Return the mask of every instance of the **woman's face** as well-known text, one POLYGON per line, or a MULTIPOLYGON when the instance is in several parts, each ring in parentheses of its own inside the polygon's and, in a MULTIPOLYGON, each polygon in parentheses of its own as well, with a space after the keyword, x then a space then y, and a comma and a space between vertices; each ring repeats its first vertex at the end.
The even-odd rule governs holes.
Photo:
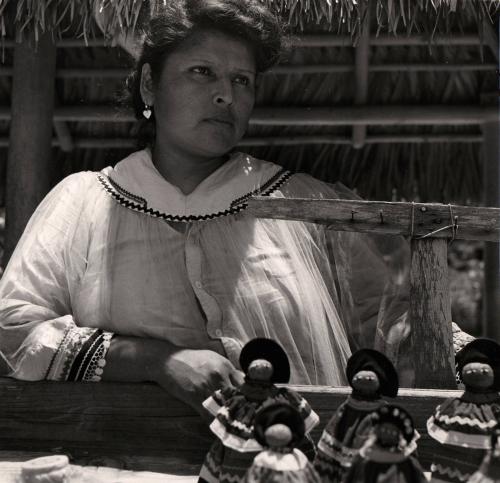
MULTIPOLYGON (((167 151, 171 149, 193 156, 210 158, 222 156, 234 147, 244 134, 254 105, 256 68, 254 55, 250 45, 239 39, 214 30, 203 30, 195 33, 167 56, 159 79, 151 84, 151 99, 146 99, 147 92, 142 92, 144 101, 154 107, 156 126, 156 142, 164 145, 167 151)), ((143 86, 145 73, 143 68, 143 86)))

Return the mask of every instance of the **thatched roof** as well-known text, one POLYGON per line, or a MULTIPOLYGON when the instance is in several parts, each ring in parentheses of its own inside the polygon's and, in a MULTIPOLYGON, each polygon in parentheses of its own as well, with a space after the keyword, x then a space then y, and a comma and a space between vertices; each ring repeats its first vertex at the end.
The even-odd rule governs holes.
MULTIPOLYGON (((355 56, 352 40, 356 41, 366 0, 266 0, 276 9, 284 13, 296 28, 297 45, 286 65, 264 76, 258 89, 257 108, 262 109, 298 108, 303 112, 316 108, 331 108, 329 123, 324 124, 253 122, 241 149, 262 158, 272 160, 294 170, 306 171, 328 181, 340 180, 359 191, 365 198, 434 201, 481 202, 481 148, 482 134, 479 122, 454 122, 452 109, 457 109, 470 118, 473 109, 496 102, 498 53, 497 18, 500 0, 372 0, 369 5, 375 5, 371 21, 370 53, 367 77, 368 95, 363 105, 376 108, 388 121, 372 123, 369 111, 345 112, 357 103, 355 56), (421 110, 418 122, 402 124, 389 119, 401 106, 405 109, 415 107, 421 110), (353 126, 358 120, 357 115, 366 118, 364 143, 358 150, 353 147, 353 126), (434 106, 429 119, 422 121, 426 106, 434 106), (448 110, 451 114, 445 123, 436 120, 448 110)), ((26 33, 53 29, 63 39, 101 36, 93 18, 93 11, 103 5, 111 10, 105 30, 114 35, 140 26, 155 5, 146 0, 4 0, 0 5, 0 19, 4 24, 2 30, 8 38, 14 35, 13 26, 26 33)), ((98 41, 77 47, 68 42, 58 49, 57 103, 76 112, 80 106, 90 109, 115 109, 131 59, 122 49, 109 47, 98 41)), ((117 161, 133 149, 131 135, 134 123, 126 119, 118 121, 123 112, 116 109, 116 119, 103 122, 88 121, 81 117, 71 117, 62 122, 70 141, 67 151, 55 147, 54 154, 58 178, 81 169, 98 169, 117 161)), ((0 78, 0 104, 8 105, 10 97, 10 78, 5 75, 12 64, 12 49, 4 49, 5 73, 0 78)), ((7 139, 9 122, 0 120, 0 142, 7 139)), ((0 160, 6 158, 6 149, 0 147, 0 160)), ((62 143, 62 136, 54 132, 56 143, 62 143)))
MULTIPOLYGON (((460 30, 471 17, 480 25, 483 19, 492 17, 499 8, 499 0, 262 0, 274 11, 280 14, 285 21, 298 32, 309 29, 314 25, 321 26, 329 31, 357 35, 368 4, 374 11, 378 30, 391 34, 412 33, 423 33, 431 35, 456 28, 460 30)), ((88 37, 95 33, 94 20, 96 12, 107 10, 109 20, 105 26, 106 34, 111 37, 135 30, 147 16, 167 0, 3 0, 0 5, 1 32, 4 36, 12 18, 7 15, 13 15, 14 23, 20 32, 33 32, 37 38, 45 30, 55 31, 56 35, 61 35, 67 30, 69 25, 76 26, 76 33, 88 37)))

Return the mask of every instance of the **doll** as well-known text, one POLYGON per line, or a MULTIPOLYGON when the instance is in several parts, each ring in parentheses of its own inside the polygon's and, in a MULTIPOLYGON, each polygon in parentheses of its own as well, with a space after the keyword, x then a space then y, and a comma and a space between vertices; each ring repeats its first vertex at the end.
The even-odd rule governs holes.
POLYGON ((374 412, 386 403, 382 400, 380 396, 395 397, 398 391, 398 375, 390 360, 383 354, 375 350, 369 349, 362 349, 353 354, 348 361, 346 371, 347 378, 352 388, 352 393, 338 409, 325 428, 318 445, 318 449, 314 465, 324 482, 340 482, 348 470, 355 456, 368 437, 368 433, 371 428, 371 419, 374 412))
POLYGON ((478 467, 485 455, 485 450, 491 449, 491 435, 499 421, 500 413, 500 345, 490 339, 476 339, 468 344, 457 353, 456 358, 457 372, 465 387, 463 394, 457 398, 449 398, 439 405, 427 422, 428 433, 441 444, 431 467, 433 480, 456 483, 466 482, 478 467))
POLYGON ((374 425, 370 431, 370 436, 353 460, 350 468, 344 480, 345 483, 423 483, 427 481, 420 465, 416 458, 412 455, 416 448, 416 441, 419 436, 415 430, 411 416, 407 411, 397 405, 384 405, 375 413, 372 421, 374 425))
POLYGON ((487 453, 480 467, 472 476, 468 481, 468 483, 500 483, 500 426, 497 426, 496 430, 493 432, 491 440, 491 448, 487 453))
POLYGON ((248 342, 242 349, 239 360, 240 366, 245 373, 245 382, 238 388, 232 387, 218 390, 202 404, 215 418, 209 427, 218 438, 210 448, 200 472, 200 482, 230 481, 232 483, 241 481, 256 454, 264 449, 254 436, 254 420, 258 410, 274 402, 287 403, 297 409, 304 422, 306 437, 302 443, 305 453, 314 455, 314 445, 308 434, 319 421, 317 414, 313 411, 305 399, 296 392, 284 387, 277 387, 275 383, 288 383, 290 376, 290 368, 288 358, 281 346, 271 339, 257 338, 248 342))
POLYGON ((247 471, 244 479, 244 483, 283 483, 287 482, 306 483, 321 483, 320 478, 313 466, 308 460, 304 453, 295 447, 303 438, 305 429, 303 419, 297 409, 285 403, 276 403, 267 406, 258 412, 255 419, 254 429, 255 439, 266 449, 255 457, 251 467, 247 471))

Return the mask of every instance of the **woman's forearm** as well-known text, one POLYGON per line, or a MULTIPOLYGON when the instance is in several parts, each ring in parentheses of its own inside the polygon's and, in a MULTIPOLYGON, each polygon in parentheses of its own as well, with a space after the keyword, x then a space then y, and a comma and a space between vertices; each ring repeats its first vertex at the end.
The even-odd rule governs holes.
POLYGON ((126 382, 140 382, 151 381, 157 383, 173 396, 189 404, 204 416, 204 411, 202 403, 212 392, 222 387, 243 384, 243 374, 239 371, 222 355, 212 350, 180 348, 166 341, 145 338, 114 335, 107 353, 102 380, 126 382))
POLYGON ((106 365, 103 373, 102 380, 126 382, 139 382, 150 381, 157 382, 163 363, 177 348, 169 342, 155 339, 127 336, 115 335, 112 340, 106 358, 106 365))

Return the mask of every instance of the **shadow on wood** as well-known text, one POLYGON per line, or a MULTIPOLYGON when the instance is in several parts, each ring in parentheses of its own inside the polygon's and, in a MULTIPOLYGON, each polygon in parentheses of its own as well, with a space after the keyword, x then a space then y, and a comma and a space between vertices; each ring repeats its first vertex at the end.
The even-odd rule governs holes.
MULTIPOLYGON (((26 452, 36 456, 42 453, 67 453, 75 463, 108 466, 138 470, 160 471, 176 474, 196 474, 212 439, 208 427, 192 409, 171 397, 153 384, 29 382, 0 378, 0 456, 4 459, 26 458, 26 452)), ((414 416, 417 428, 421 434, 419 460, 428 467, 435 442, 426 435, 425 422, 436 406, 445 398, 460 393, 455 391, 410 389, 401 390, 396 402, 407 408, 414 416)), ((312 436, 317 441, 324 426, 334 411, 350 392, 350 388, 332 388, 320 386, 292 386, 305 396, 320 416, 321 423, 312 436)))

